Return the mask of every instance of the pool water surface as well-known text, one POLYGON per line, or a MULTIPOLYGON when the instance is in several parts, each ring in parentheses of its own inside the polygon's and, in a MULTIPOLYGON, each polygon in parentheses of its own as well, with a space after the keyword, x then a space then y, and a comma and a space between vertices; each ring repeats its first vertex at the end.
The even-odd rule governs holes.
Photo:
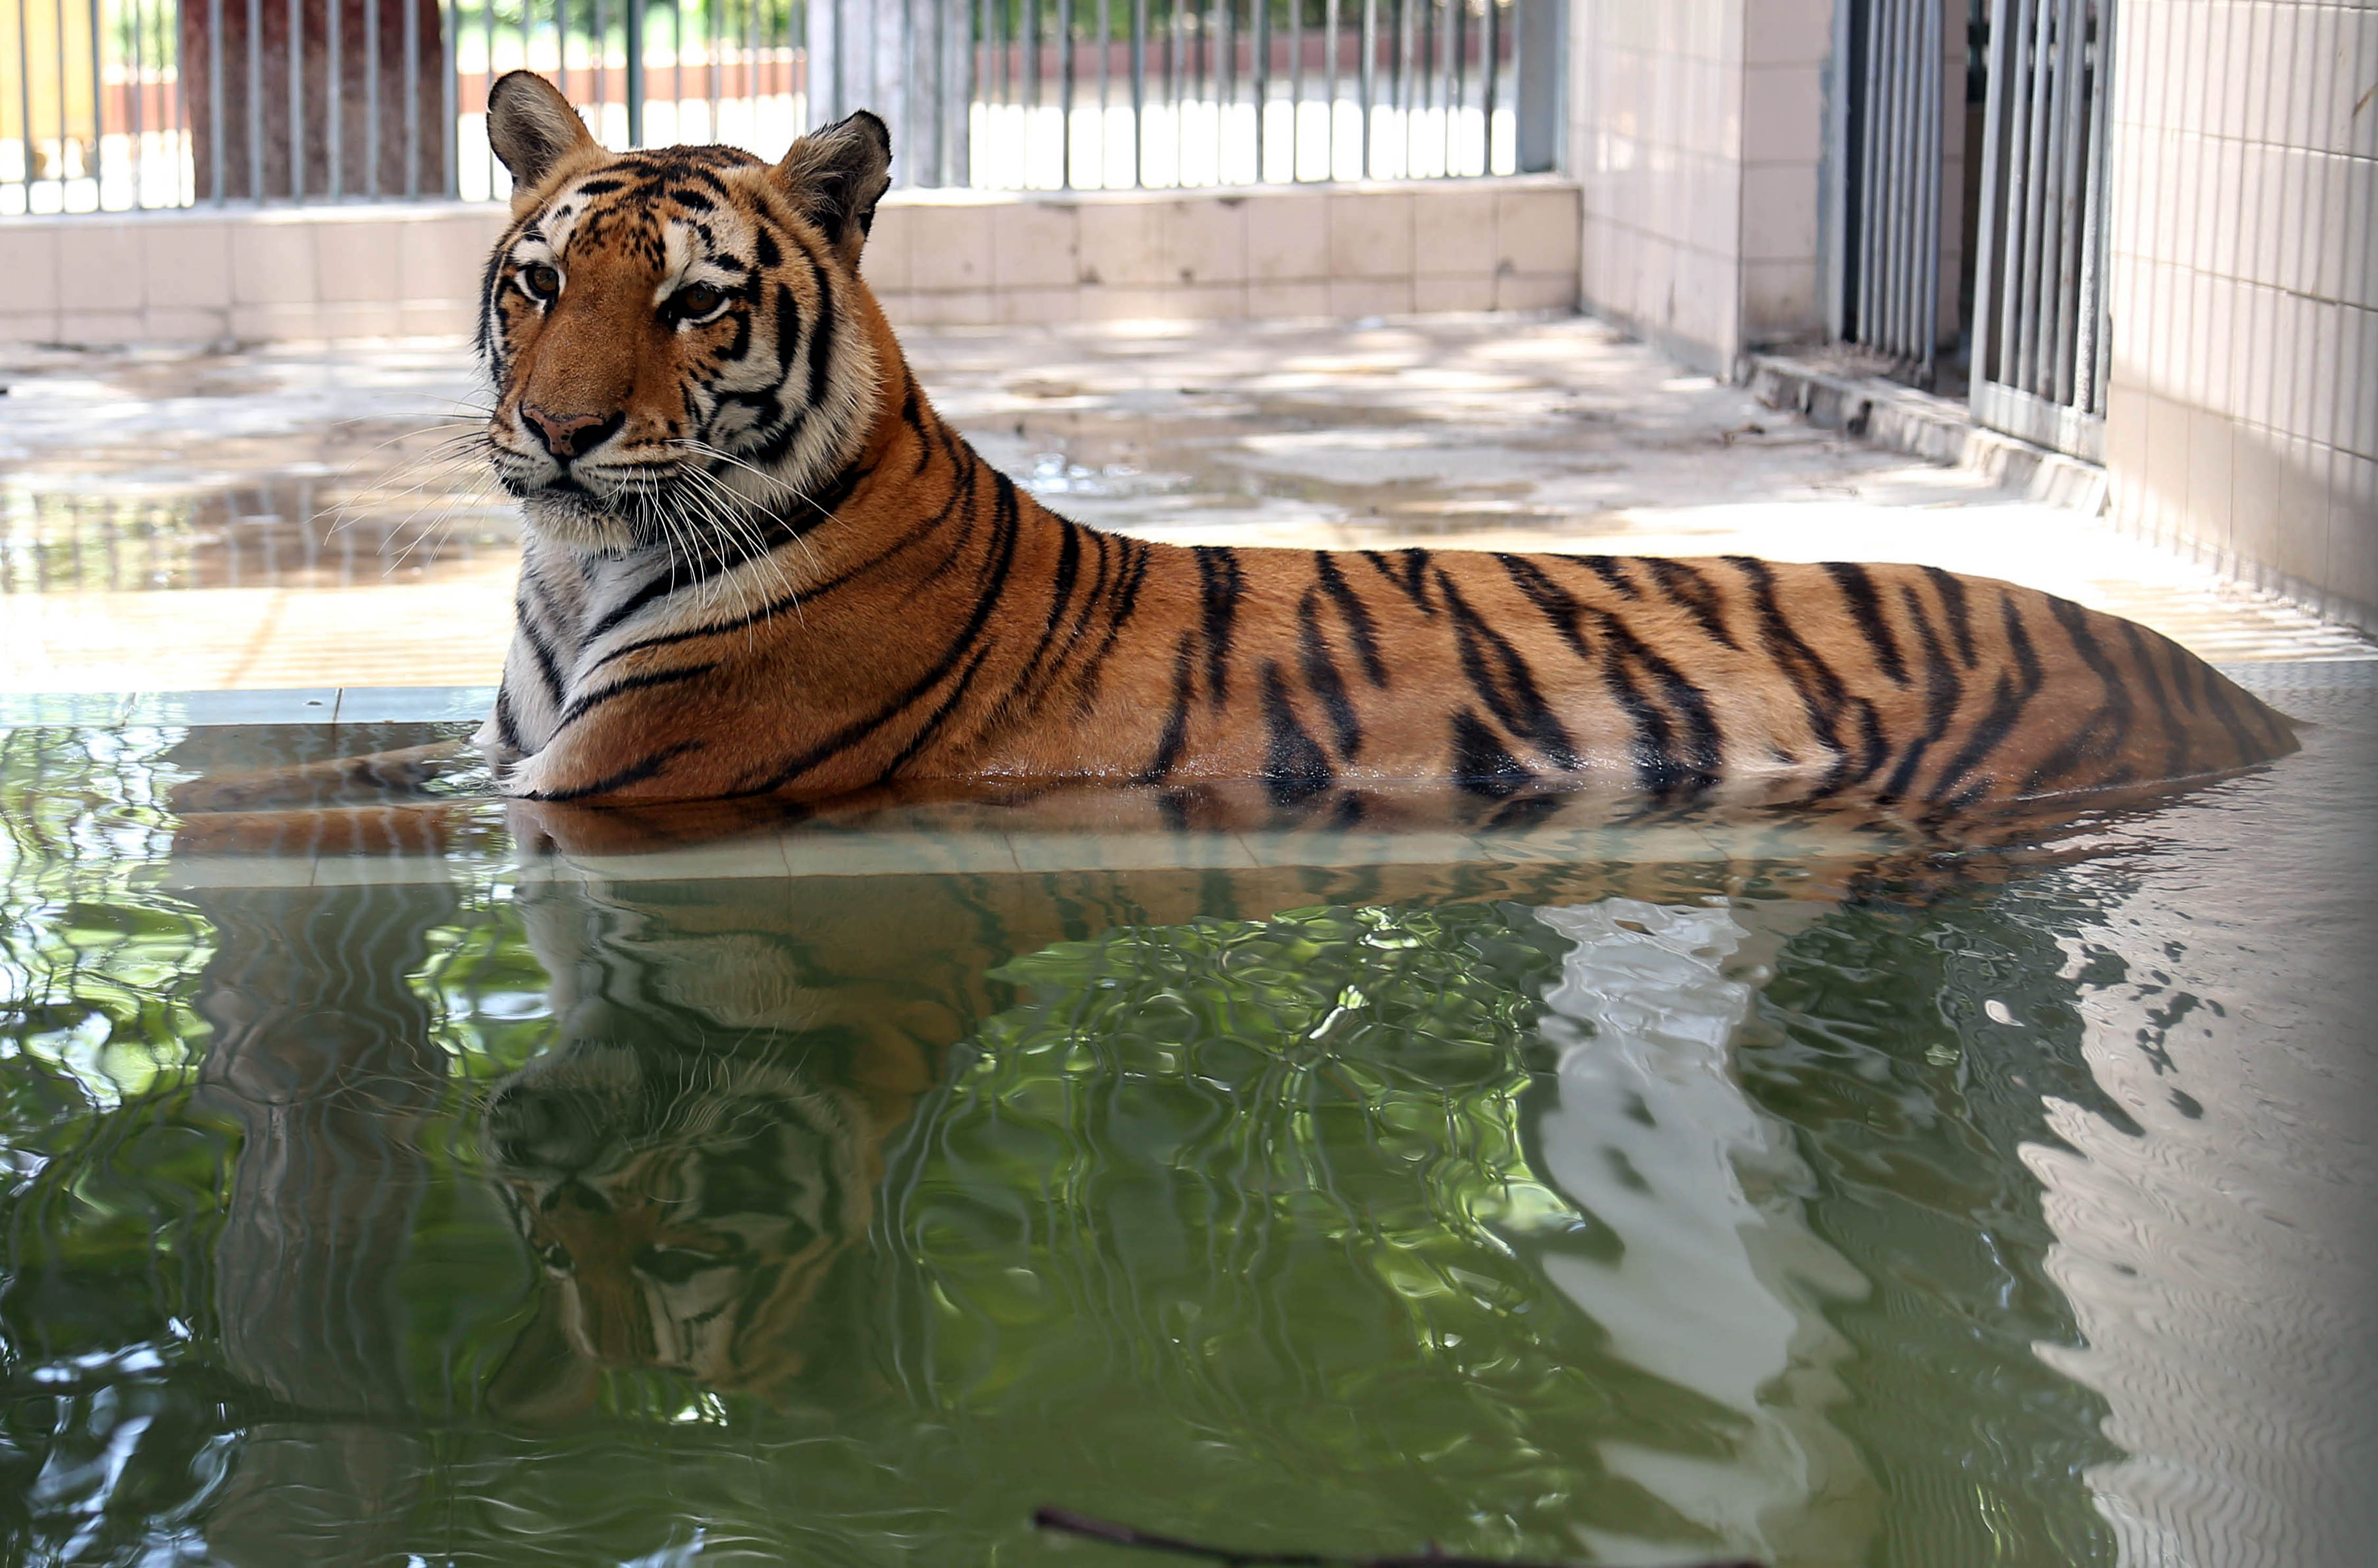
POLYGON ((533 819, 462 805, 433 830, 207 834, 165 803, 174 781, 282 756, 426 739, 434 727, 31 726, 0 733, 0 1549, 27 1563, 1061 1563, 1157 1560, 1034 1533, 1042 1504, 1230 1547, 1656 1564, 1746 1554, 1777 1564, 2348 1564, 2378 1539, 2378 1154, 2376 687, 2345 663, 2270 672, 2268 699, 2316 724, 2303 754, 2153 810, 2084 817, 2020 843, 1956 847, 1844 816, 1424 808, 1356 826, 1056 814, 1029 803, 752 824, 533 819))

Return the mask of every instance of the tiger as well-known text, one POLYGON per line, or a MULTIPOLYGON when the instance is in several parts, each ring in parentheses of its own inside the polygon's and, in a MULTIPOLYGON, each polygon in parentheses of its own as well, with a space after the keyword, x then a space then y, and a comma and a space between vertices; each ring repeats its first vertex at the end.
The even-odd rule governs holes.
POLYGON ((513 71, 491 90, 488 135, 513 179, 512 215, 483 273, 477 344, 493 394, 484 449, 526 520, 514 626, 494 708, 475 738, 499 793, 532 802, 619 804, 847 797, 895 787, 1147 786, 1161 799, 1233 782, 1257 786, 1276 809, 1359 821, 1375 782, 1429 779, 1488 802, 1613 782, 1661 804, 1863 799, 1929 817, 2225 774, 2296 750, 2293 723, 2156 631, 2036 590, 1927 566, 1405 549, 1334 551, 1157 543, 1082 525, 1041 505, 935 413, 860 269, 892 162, 889 130, 864 110, 799 138, 776 163, 727 146, 606 151, 549 81, 513 71))

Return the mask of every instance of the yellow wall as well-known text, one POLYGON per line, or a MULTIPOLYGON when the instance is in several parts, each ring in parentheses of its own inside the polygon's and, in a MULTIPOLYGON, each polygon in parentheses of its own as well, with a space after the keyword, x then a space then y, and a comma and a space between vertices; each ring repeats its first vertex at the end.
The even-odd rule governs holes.
POLYGON ((25 86, 30 76, 32 133, 38 157, 54 155, 63 109, 65 139, 89 140, 97 135, 91 72, 91 11, 90 0, 0 0, 0 140, 23 139, 25 86), (60 80, 60 53, 63 23, 64 80, 60 80), (30 54, 30 72, 23 69, 23 57, 30 54))

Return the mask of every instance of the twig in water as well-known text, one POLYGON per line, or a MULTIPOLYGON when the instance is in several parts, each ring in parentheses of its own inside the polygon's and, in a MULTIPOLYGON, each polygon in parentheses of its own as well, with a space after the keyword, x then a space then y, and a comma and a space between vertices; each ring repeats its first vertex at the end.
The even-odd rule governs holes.
MULTIPOLYGON (((1040 1529, 1129 1547, 1147 1549, 1202 1558, 1232 1568, 1561 1568, 1556 1564, 1518 1562, 1444 1554, 1433 1547, 1422 1555, 1351 1559, 1304 1552, 1245 1551, 1195 1543, 1051 1507, 1038 1508, 1033 1520, 1040 1529)), ((1753 1562, 1705 1563, 1701 1568, 1761 1568, 1753 1562)))

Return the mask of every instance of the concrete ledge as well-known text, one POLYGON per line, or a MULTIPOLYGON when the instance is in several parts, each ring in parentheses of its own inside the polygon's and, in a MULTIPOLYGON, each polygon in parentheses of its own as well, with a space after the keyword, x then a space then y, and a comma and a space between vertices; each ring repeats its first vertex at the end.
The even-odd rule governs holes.
POLYGON ((1877 446, 1973 470, 2035 501, 2071 507, 2095 516, 2107 511, 2108 493, 2106 469, 1979 426, 1964 404, 1876 377, 1844 373, 1785 356, 1756 356, 1751 360, 1750 390, 1767 406, 1793 412, 1820 428, 1838 429, 1877 446))
MULTIPOLYGON (((1346 319, 1417 313, 1567 309, 1577 305, 1580 215, 1578 186, 1554 175, 1504 178, 1115 192, 895 191, 881 207, 861 268, 896 325, 1035 324, 1121 320, 1346 319)), ((284 208, 201 208, 157 212, 14 218, 0 225, 0 273, 12 286, 0 307, 0 344, 100 349, 138 343, 219 345, 469 333, 482 266, 509 217, 504 203, 443 201, 284 208)))
POLYGON ((0 694, 0 728, 123 729, 126 728, 320 725, 375 723, 479 723, 491 711, 496 693, 493 687, 350 687, 342 688, 103 694, 0 694))

